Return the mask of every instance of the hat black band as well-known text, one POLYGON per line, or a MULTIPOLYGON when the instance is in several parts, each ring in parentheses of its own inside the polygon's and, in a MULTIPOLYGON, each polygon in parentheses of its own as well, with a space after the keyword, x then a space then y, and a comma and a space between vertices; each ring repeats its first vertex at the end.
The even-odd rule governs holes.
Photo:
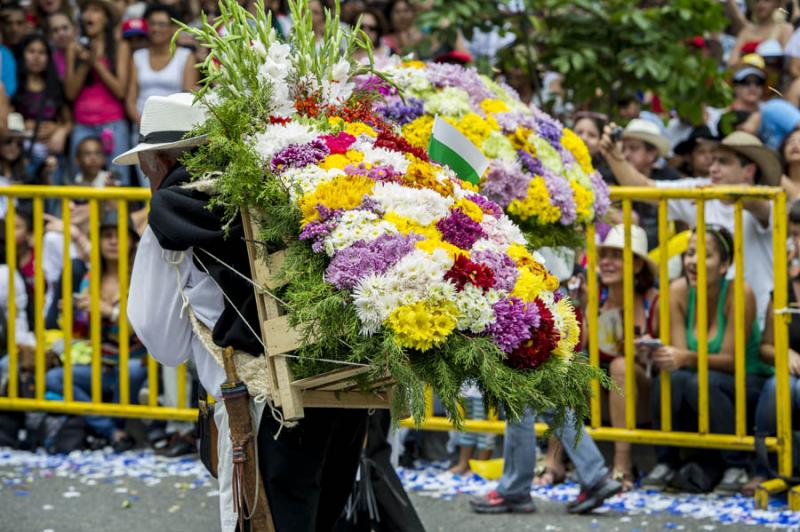
POLYGON ((159 144, 176 142, 182 140, 189 131, 182 131, 170 130, 168 131, 160 131, 152 132, 144 136, 141 140, 141 142, 149 144, 159 144))

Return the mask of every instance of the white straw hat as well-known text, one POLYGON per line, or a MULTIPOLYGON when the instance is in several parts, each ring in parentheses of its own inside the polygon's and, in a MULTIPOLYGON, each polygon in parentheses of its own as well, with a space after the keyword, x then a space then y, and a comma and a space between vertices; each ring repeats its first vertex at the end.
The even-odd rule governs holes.
POLYGON ((120 165, 131 165, 139 163, 138 154, 143 152, 167 150, 192 147, 199 145, 205 142, 207 135, 185 138, 186 134, 196 126, 206 122, 207 110, 203 105, 194 103, 194 96, 189 93, 177 93, 167 96, 152 96, 145 101, 140 124, 140 142, 137 146, 115 158, 113 163, 120 165))
POLYGON ((662 157, 669 154, 671 147, 669 139, 662 135, 658 125, 648 120, 636 118, 631 120, 625 128, 622 137, 624 139, 636 139, 650 144, 656 147, 662 157))
MULTIPOLYGON (((631 225, 631 246, 633 255, 643 260, 645 264, 650 270, 655 279, 658 272, 657 265, 650 258, 648 254, 648 241, 646 232, 639 226, 631 225)), ((603 243, 598 246, 598 248, 610 248, 623 250, 625 238, 624 234, 624 225, 620 224, 612 227, 608 233, 603 243)))

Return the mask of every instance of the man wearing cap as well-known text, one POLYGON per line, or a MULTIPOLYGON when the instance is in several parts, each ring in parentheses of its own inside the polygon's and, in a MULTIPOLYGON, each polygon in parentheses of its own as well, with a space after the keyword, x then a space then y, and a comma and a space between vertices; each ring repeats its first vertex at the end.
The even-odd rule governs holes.
MULTIPOLYGON (((626 161, 618 145, 611 137, 612 128, 608 125, 601 140, 601 151, 621 185, 681 189, 714 186, 749 186, 758 185, 779 186, 782 173, 781 165, 777 153, 763 145, 757 137, 745 132, 737 131, 724 138, 715 150, 708 178, 689 178, 672 181, 655 181, 644 175, 626 161)), ((745 278, 756 293, 759 320, 763 322, 773 285, 772 222, 771 203, 766 201, 749 201, 744 203, 743 215, 744 271, 745 278)), ((706 200, 705 205, 705 220, 707 224, 719 224, 734 233, 734 207, 732 203, 716 200, 706 200)), ((693 228, 696 224, 696 208, 694 200, 668 200, 668 217, 672 220, 681 221, 693 228)))
MULTIPOLYGON (((202 385, 218 400, 225 373, 215 357, 226 346, 253 356, 263 356, 254 290, 246 279, 252 278, 241 222, 238 218, 227 224, 221 209, 208 209, 209 195, 196 185, 180 160, 188 151, 206 141, 204 136, 187 136, 192 129, 206 121, 206 109, 193 103, 192 94, 182 93, 168 96, 153 96, 145 102, 142 114, 140 144, 115 159, 116 164, 139 164, 149 179, 153 193, 148 221, 137 250, 131 280, 128 316, 134 330, 156 359, 168 366, 176 366, 192 356, 202 385)), ((257 461, 277 532, 331 530, 342 511, 352 487, 366 430, 366 415, 363 410, 305 409, 305 418, 295 427, 283 427, 268 413, 264 414, 265 402, 251 403, 257 426, 257 461)), ((213 413, 218 429, 221 531, 234 532, 238 523, 233 508, 231 481, 233 466, 225 402, 213 413)))
MULTIPOLYGON (((657 167, 659 159, 668 155, 671 145, 669 140, 662 134, 660 128, 653 122, 645 119, 633 118, 625 128, 622 135, 622 153, 626 161, 641 174, 657 181, 678 179, 680 175, 671 167, 657 167)), ((636 202, 633 206, 639 217, 640 223, 647 233, 648 241, 652 247, 657 247, 658 243, 657 216, 657 209, 651 204, 636 202)))

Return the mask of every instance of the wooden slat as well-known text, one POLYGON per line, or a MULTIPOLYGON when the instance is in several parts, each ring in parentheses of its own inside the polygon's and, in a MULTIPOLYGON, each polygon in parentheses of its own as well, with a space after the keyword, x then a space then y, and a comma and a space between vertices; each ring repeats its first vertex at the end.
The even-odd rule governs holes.
POLYGON ((292 386, 302 390, 314 389, 334 383, 349 382, 353 377, 370 371, 371 368, 359 366, 343 369, 339 369, 314 376, 298 380, 293 382, 292 386))
MULTIPOLYGON (((333 383, 328 385, 316 387, 314 389, 322 391, 358 391, 362 389, 360 384, 358 382, 351 380, 333 383)), ((381 391, 394 384, 394 380, 390 377, 387 377, 378 379, 368 384, 369 388, 368 389, 372 391, 381 391)))
POLYGON ((388 391, 379 395, 374 393, 354 392, 339 393, 335 392, 328 392, 313 390, 308 390, 303 393, 303 402, 305 407, 314 408, 359 408, 368 409, 372 408, 383 409, 389 409, 391 402, 391 393, 388 391))
MULTIPOLYGON (((259 263, 257 250, 255 246, 255 239, 257 232, 257 228, 247 209, 241 209, 241 213, 244 233, 251 270, 255 279, 259 263)), ((277 377, 274 362, 265 354, 267 369, 267 380, 270 394, 274 403, 280 403, 279 396, 277 392, 277 377)), ((266 305, 262 296, 254 286, 254 288, 260 324, 269 318, 266 305)), ((261 334, 263 343, 267 344, 267 338, 262 327, 261 334)))
POLYGON ((289 325, 288 316, 280 316, 276 318, 269 319, 264 322, 263 328, 266 338, 267 352, 270 357, 274 357, 281 354, 290 353, 301 346, 301 340, 300 331, 289 325))

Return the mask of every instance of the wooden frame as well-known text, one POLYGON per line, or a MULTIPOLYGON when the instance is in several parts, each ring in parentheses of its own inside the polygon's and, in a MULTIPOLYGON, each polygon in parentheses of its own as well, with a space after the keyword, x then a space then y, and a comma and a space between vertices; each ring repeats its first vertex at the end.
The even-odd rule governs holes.
MULTIPOLYGON (((353 380, 356 376, 369 372, 372 368, 361 366, 344 366, 339 369, 299 380, 294 378, 287 355, 291 354, 302 344, 301 333, 289 325, 288 319, 275 298, 255 288, 263 344, 266 346, 267 368, 267 378, 271 399, 275 405, 281 407, 285 420, 296 420, 304 417, 304 408, 344 408, 365 409, 390 407, 393 393, 393 381, 387 376, 372 383, 369 391, 365 391, 353 380)), ((258 252, 256 239, 259 229, 257 213, 244 208, 241 212, 245 237, 253 278, 256 284, 268 290, 278 289, 282 284, 272 276, 282 265, 285 255, 283 250, 267 255, 258 252)))

